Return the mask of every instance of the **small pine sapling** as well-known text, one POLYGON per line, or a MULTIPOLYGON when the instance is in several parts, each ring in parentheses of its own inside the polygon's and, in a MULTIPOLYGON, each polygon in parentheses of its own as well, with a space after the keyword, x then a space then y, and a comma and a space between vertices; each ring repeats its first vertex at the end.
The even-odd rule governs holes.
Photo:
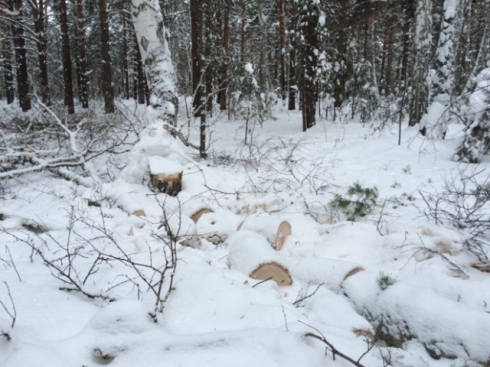
POLYGON ((330 206, 334 209, 340 210, 346 215, 348 220, 353 221, 359 217, 363 217, 370 213, 377 204, 378 194, 378 189, 375 187, 371 188, 363 187, 357 182, 348 187, 346 194, 344 196, 336 194, 334 198, 330 203, 330 206))
POLYGON ((382 272, 381 271, 377 279, 377 282, 381 290, 385 290, 389 287, 395 284, 395 283, 399 281, 395 278, 390 275, 392 274, 386 274, 382 272))

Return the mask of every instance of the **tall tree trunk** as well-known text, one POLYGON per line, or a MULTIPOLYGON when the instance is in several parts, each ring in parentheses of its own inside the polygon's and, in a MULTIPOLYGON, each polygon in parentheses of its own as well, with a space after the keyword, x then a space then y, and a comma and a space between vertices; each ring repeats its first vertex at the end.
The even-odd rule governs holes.
POLYGON ((285 65, 285 17, 284 0, 278 0, 278 5, 279 27, 279 54, 280 74, 279 78, 280 80, 280 84, 281 96, 284 101, 286 98, 286 88, 285 65))
MULTIPOLYGON (((298 90, 296 76, 296 50, 297 44, 296 39, 290 39, 290 43, 289 66, 289 87, 288 106, 288 110, 296 110, 296 95, 298 90)), ((296 30, 297 24, 297 10, 296 5, 294 0, 291 0, 291 15, 290 30, 296 30)))
POLYGON ((85 38, 85 21, 83 7, 83 0, 76 0, 77 17, 77 21, 75 29, 76 38, 77 42, 77 63, 78 85, 78 91, 80 103, 82 104, 82 108, 89 108, 88 97, 88 72, 86 55, 85 38))
POLYGON ((74 104, 73 89, 72 72, 71 57, 69 39, 67 19, 67 8, 65 0, 60 0, 60 21, 61 25, 62 45, 63 72, 64 88, 64 103, 68 110, 68 114, 74 114, 74 104))
POLYGON ((228 70, 229 54, 228 56, 229 49, 230 27, 229 28, 230 14, 231 0, 225 0, 225 6, 223 26, 223 43, 222 41, 223 49, 223 60, 221 74, 221 79, 219 87, 220 89, 219 95, 220 99, 220 110, 225 111, 227 108, 228 70))
POLYGON ((150 93, 150 105, 164 121, 174 125, 176 124, 178 101, 175 94, 175 75, 171 60, 171 56, 165 36, 166 31, 163 22, 163 18, 158 0, 131 0, 133 21, 143 64, 145 68, 146 75, 150 93))
POLYGON ((315 4, 309 0, 305 0, 301 10, 300 19, 300 29, 301 35, 304 40, 302 59, 302 75, 301 92, 303 100, 302 117, 303 115, 303 132, 315 125, 315 107, 317 98, 316 77, 318 62, 318 50, 319 46, 317 32, 316 28, 318 23, 318 10, 315 4))
POLYGON ((416 15, 416 30, 414 40, 416 47, 416 51, 412 79, 412 90, 409 125, 412 126, 420 122, 421 118, 427 112, 429 93, 429 88, 427 80, 430 64, 431 44, 432 40, 431 33, 431 21, 432 21, 430 0, 418 0, 416 15))
POLYGON ((130 99, 129 71, 128 60, 128 50, 127 27, 126 14, 123 10, 120 14, 121 19, 122 17, 123 35, 123 63, 124 89, 124 93, 125 99, 130 99))
POLYGON ((204 103, 203 72, 204 65, 203 60, 204 45, 203 44, 203 2, 200 0, 190 0, 191 25, 192 47, 192 67, 193 93, 194 97, 193 102, 193 108, 194 116, 200 118, 200 154, 202 158, 206 158, 206 115, 204 103))
POLYGON ((47 49, 46 30, 45 23, 44 4, 44 0, 37 0, 30 2, 34 23, 34 30, 36 34, 36 44, 38 53, 39 73, 39 80, 42 102, 48 106, 50 105, 50 95, 48 79, 47 57, 47 49))
POLYGON ((24 35, 23 22, 24 24, 23 15, 23 7, 22 0, 11 0, 11 8, 14 12, 13 19, 14 17, 14 22, 12 26, 13 40, 15 51, 15 57, 17 65, 17 84, 19 103, 21 108, 25 112, 31 109, 31 103, 29 93, 30 85, 28 77, 27 58, 24 35))
MULTIPOLYGON (((2 44, 2 50, 1 57, 3 60, 3 68, 5 84, 5 92, 8 104, 13 104, 15 97, 13 68, 12 64, 11 43, 7 35, 9 34, 7 22, 2 20, 0 23, 0 31, 6 36, 1 40, 2 44)), ((3 16, 3 9, 0 5, 0 16, 3 16)))
POLYGON ((112 113, 115 111, 114 96, 114 89, 112 83, 112 64, 109 49, 109 31, 107 7, 107 0, 98 0, 99 12, 101 39, 102 76, 102 90, 104 99, 105 113, 112 113))

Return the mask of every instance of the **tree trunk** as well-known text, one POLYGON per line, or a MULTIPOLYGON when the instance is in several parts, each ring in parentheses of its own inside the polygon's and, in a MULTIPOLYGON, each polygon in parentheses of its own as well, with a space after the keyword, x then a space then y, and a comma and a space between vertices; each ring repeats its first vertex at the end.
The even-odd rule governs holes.
MULTIPOLYGON (((291 47, 289 58, 289 87, 288 106, 288 110, 296 110, 296 95, 298 90, 297 86, 296 73, 296 50, 297 44, 296 39, 290 39, 291 47)), ((291 20, 292 18, 290 29, 292 30, 296 30, 297 24, 297 10, 296 5, 294 0, 291 0, 291 20)))
MULTIPOLYGON (((2 39, 2 51, 1 56, 3 60, 3 68, 5 84, 5 92, 7 99, 7 104, 12 104, 15 98, 14 81, 13 68, 12 64, 11 43, 7 37, 2 39)), ((0 31, 5 35, 9 34, 8 30, 7 21, 0 21, 0 31)), ((0 5, 0 16, 3 16, 3 9, 0 5)))
POLYGON ((132 13, 134 25, 143 64, 145 68, 148 85, 150 93, 150 104, 152 108, 156 110, 161 119, 166 122, 175 125, 177 116, 176 111, 178 107, 178 100, 175 94, 175 77, 167 42, 165 38, 166 31, 163 22, 163 18, 158 0, 132 0, 132 13))
POLYGON ((65 0, 60 0, 60 21, 61 25, 62 45, 63 72, 64 88, 64 103, 68 110, 68 114, 74 114, 73 82, 72 79, 72 70, 70 48, 69 39, 67 19, 67 8, 65 0))
POLYGON ((201 0, 190 0, 191 23, 192 43, 192 65, 193 93, 194 97, 193 102, 193 110, 194 116, 200 118, 200 156, 205 159, 206 156, 206 115, 204 103, 203 72, 204 65, 203 60, 203 53, 204 49, 203 40, 203 5, 201 0))
POLYGON ((127 30, 127 26, 126 13, 123 11, 121 11, 120 16, 122 18, 123 30, 123 63, 124 89, 124 93, 125 99, 130 99, 129 76, 128 55, 128 49, 127 30))
POLYGON ((280 86, 281 96, 284 101, 286 98, 286 89, 285 66, 285 27, 284 4, 284 0, 278 0, 279 29, 279 51, 280 75, 279 80, 280 78, 280 86))
POLYGON ((77 42, 77 63, 78 85, 78 91, 80 103, 82 104, 82 108, 89 108, 88 97, 88 75, 85 44, 85 27, 83 7, 83 0, 76 0, 77 17, 77 21, 75 31, 77 42))
POLYGON ((231 0, 225 0, 225 6, 223 30, 223 61, 221 73, 220 92, 219 91, 220 103, 220 110, 223 111, 227 109, 227 104, 228 74, 228 66, 229 58, 228 54, 229 50, 229 41, 230 35, 229 28, 230 12, 231 0))
POLYGON ((31 109, 31 103, 29 93, 30 86, 29 84, 27 64, 27 59, 24 35, 23 22, 23 7, 22 0, 11 0, 11 8, 14 12, 14 22, 12 26, 13 40, 15 51, 15 57, 17 65, 17 85, 20 108, 25 112, 31 109))
POLYGON ((44 0, 39 0, 30 2, 34 23, 34 30, 36 34, 36 44, 38 53, 39 73, 39 79, 42 102, 48 106, 50 105, 50 95, 48 79, 47 58, 46 59, 47 51, 46 28, 44 22, 44 0))
POLYGON ((101 39, 102 76, 102 90, 104 99, 105 113, 112 113, 115 111, 114 96, 114 89, 112 83, 112 66, 109 48, 109 29, 107 7, 107 0, 98 0, 99 12, 101 39))
POLYGON ((300 19, 300 27, 301 35, 304 40, 302 60, 302 75, 301 92, 303 100, 302 117, 303 115, 303 132, 315 125, 315 107, 317 98, 316 75, 318 65, 318 38, 316 29, 318 22, 317 6, 308 0, 306 0, 301 10, 300 19))

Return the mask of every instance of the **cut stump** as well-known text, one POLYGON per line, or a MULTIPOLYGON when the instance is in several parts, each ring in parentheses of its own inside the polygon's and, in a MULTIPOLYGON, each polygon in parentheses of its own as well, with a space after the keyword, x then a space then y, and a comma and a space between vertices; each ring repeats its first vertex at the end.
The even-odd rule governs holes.
POLYGON ((162 157, 148 157, 148 160, 150 172, 150 179, 151 187, 154 192, 164 193, 175 197, 182 189, 182 176, 183 168, 179 163, 162 157))
POLYGON ((266 238, 254 232, 246 230, 241 230, 231 235, 226 242, 230 245, 230 250, 228 256, 228 265, 232 268, 238 270, 254 279, 261 280, 273 280, 280 286, 287 286, 292 285, 293 281, 289 271, 278 253, 271 247, 266 238))

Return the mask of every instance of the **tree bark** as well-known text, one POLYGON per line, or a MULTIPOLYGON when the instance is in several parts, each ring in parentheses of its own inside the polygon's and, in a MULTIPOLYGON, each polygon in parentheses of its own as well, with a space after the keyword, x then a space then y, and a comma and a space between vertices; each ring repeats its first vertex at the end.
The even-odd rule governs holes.
POLYGON ((225 0, 225 6, 223 26, 223 60, 221 74, 220 90, 219 94, 220 100, 220 110, 223 111, 227 109, 228 72, 229 54, 228 56, 229 49, 230 27, 229 28, 230 12, 231 0, 225 0))
POLYGON ((115 111, 114 96, 114 89, 112 83, 112 65, 109 47, 109 29, 107 7, 107 0, 98 0, 99 10, 100 27, 101 37, 101 47, 102 69, 102 90, 104 99, 105 113, 112 113, 115 111))
POLYGON ((146 76, 150 93, 150 105, 157 113, 161 119, 165 122, 175 125, 177 116, 178 100, 175 94, 175 76, 174 69, 172 65, 168 43, 165 38, 166 30, 164 26, 162 14, 158 0, 131 0, 133 21, 143 64, 145 68, 146 76))
MULTIPOLYGON (((5 36, 2 40, 2 50, 3 68, 5 84, 5 92, 8 104, 13 104, 15 97, 13 68, 12 64, 11 43, 7 36, 10 32, 8 30, 7 22, 2 20, 0 23, 0 30, 5 36)), ((3 9, 0 4, 0 16, 3 16, 3 9)))
POLYGON ((285 66, 285 25, 284 4, 284 0, 278 0, 279 29, 279 54, 280 74, 280 78, 279 76, 281 96, 284 101, 286 98, 286 89, 285 66))
POLYGON ((41 100, 45 105, 50 106, 50 95, 48 78, 47 57, 47 49, 46 30, 45 23, 44 4, 44 0, 38 0, 30 2, 34 23, 34 30, 36 34, 36 44, 38 53, 39 73, 39 77, 41 96, 41 100))
POLYGON ((11 0, 11 8, 14 13, 14 22, 12 26, 13 42, 15 50, 15 57, 17 65, 17 84, 19 103, 21 108, 25 112, 31 109, 31 103, 29 93, 30 85, 28 76, 27 61, 27 57, 25 43, 23 24, 23 7, 22 0, 11 0))
POLYGON ((68 110, 68 114, 74 114, 74 104, 73 89, 72 72, 71 57, 69 39, 67 19, 67 8, 65 0, 60 0, 60 22, 61 26, 62 46, 63 71, 64 89, 64 103, 68 110))
POLYGON ((77 21, 75 31, 77 42, 77 63, 78 85, 78 91, 80 103, 82 104, 82 108, 89 108, 88 97, 88 72, 86 56, 85 37, 85 25, 83 7, 83 0, 76 0, 77 17, 77 21))

